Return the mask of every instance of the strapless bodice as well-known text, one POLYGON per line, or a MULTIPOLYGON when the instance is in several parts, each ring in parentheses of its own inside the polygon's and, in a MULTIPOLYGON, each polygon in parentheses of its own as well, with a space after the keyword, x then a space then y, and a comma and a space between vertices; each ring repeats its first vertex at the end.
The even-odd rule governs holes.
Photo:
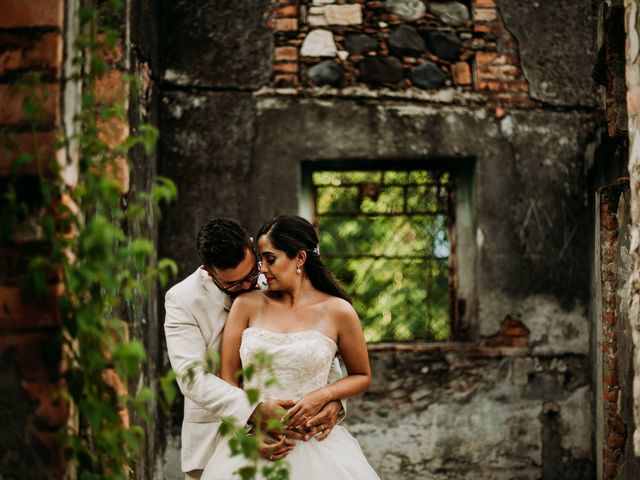
POLYGON ((251 379, 245 382, 244 389, 253 388, 260 390, 260 399, 276 398, 283 399, 297 399, 312 391, 325 386, 327 383, 333 360, 337 351, 337 345, 331 338, 316 330, 309 330, 287 333, 279 333, 257 327, 249 327, 243 331, 240 353, 243 366, 251 365, 258 366, 262 364, 260 356, 270 357, 270 368, 257 368, 251 379), (268 379, 276 379, 274 383, 268 379))

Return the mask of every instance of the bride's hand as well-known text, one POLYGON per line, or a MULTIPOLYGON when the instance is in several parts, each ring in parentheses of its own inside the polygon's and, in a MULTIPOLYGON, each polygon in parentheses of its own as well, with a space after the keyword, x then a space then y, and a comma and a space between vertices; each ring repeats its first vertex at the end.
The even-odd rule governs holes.
POLYGON ((305 428, 308 420, 319 412, 322 408, 330 399, 328 393, 325 388, 320 388, 310 393, 298 400, 294 406, 288 410, 288 414, 289 420, 288 424, 289 428, 305 428))

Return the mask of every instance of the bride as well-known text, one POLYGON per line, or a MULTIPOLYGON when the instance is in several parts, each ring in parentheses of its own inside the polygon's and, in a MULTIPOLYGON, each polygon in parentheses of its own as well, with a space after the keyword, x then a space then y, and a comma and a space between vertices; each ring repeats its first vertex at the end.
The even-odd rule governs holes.
MULTIPOLYGON (((261 269, 269 285, 268 291, 255 291, 242 295, 235 300, 224 330, 221 348, 221 377, 235 386, 241 384, 236 375, 242 365, 252 364, 258 354, 267 351, 278 383, 264 388, 265 372, 256 375, 242 387, 260 389, 261 399, 276 398, 296 398, 296 403, 288 412, 288 429, 304 429, 309 421, 327 402, 360 394, 368 388, 372 380, 366 345, 358 317, 347 296, 321 261, 316 232, 309 222, 298 216, 278 216, 260 228, 257 239, 262 261, 261 269), (347 376, 331 384, 327 384, 330 369, 336 353, 341 356, 348 372, 347 376)), ((366 460, 357 442, 344 427, 337 425, 329 432, 325 431, 307 441, 296 441, 294 447, 266 457, 274 461, 286 455, 291 480, 363 480, 379 478, 366 460)), ((247 461, 240 456, 231 457, 226 439, 221 439, 204 472, 201 480, 227 480, 235 478, 234 473, 247 461)), ((260 470, 267 460, 261 460, 260 470)))

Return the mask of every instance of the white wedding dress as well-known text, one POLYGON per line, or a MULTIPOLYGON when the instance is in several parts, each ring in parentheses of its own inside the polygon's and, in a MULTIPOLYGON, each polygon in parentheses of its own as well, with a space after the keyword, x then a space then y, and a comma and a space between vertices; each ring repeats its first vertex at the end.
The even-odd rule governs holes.
MULTIPOLYGON (((254 364, 258 352, 268 352, 272 363, 272 372, 257 372, 244 388, 258 388, 261 392, 260 398, 296 399, 327 384, 332 363, 337 351, 337 345, 333 340, 319 331, 311 330, 292 333, 278 333, 256 327, 249 327, 243 331, 240 353, 243 365, 254 364), (278 384, 263 389, 266 380, 275 374, 278 384)), ((326 439, 318 441, 314 438, 307 441, 297 441, 294 449, 285 459, 288 465, 290 480, 366 480, 379 478, 367 461, 354 437, 342 426, 336 425, 326 439)), ((231 457, 226 438, 222 438, 219 442, 202 475, 202 480, 228 480, 240 478, 235 472, 248 462, 240 455, 231 457)), ((258 470, 268 462, 261 460, 258 470)))

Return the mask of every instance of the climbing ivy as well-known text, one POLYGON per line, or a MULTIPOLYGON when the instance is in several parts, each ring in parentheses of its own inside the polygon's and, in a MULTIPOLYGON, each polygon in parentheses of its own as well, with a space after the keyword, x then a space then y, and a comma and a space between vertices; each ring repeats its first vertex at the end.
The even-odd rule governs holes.
MULTIPOLYGON (((177 194, 174 182, 159 176, 150 191, 125 194, 119 174, 133 149, 141 150, 141 155, 152 156, 159 133, 152 125, 137 125, 135 134, 126 135, 114 143, 112 134, 127 122, 127 99, 97 94, 98 84, 116 71, 114 60, 119 57, 124 0, 85 0, 77 10, 80 29, 73 42, 75 72, 67 80, 80 86, 81 100, 73 131, 61 131, 56 146, 77 157, 78 183, 72 186, 63 181, 63 168, 56 159, 44 156, 36 144, 38 129, 45 114, 47 80, 36 74, 24 75, 14 86, 24 95, 23 112, 33 135, 33 145, 28 152, 20 151, 8 136, 2 143, 13 155, 12 176, 1 191, 0 222, 0 243, 17 248, 16 240, 28 238, 36 247, 30 252, 28 266, 20 281, 26 299, 49 296, 51 282, 62 284, 55 297, 62 319, 62 326, 53 353, 63 367, 64 387, 59 394, 72 406, 70 418, 59 440, 73 477, 84 480, 123 479, 135 478, 144 434, 143 426, 130 424, 128 417, 132 411, 145 422, 150 422, 149 407, 157 392, 161 391, 160 403, 169 409, 176 395, 175 376, 171 371, 155 385, 139 386, 140 371, 147 359, 144 344, 138 339, 129 337, 125 311, 135 311, 135 304, 158 280, 163 286, 178 268, 171 259, 157 259, 153 240, 133 233, 147 218, 151 208, 158 214, 161 204, 171 202, 177 194)), ((227 437, 233 455, 244 455, 249 463, 236 474, 243 479, 261 477, 275 480, 288 478, 287 466, 281 461, 259 466, 259 442, 267 435, 262 425, 272 433, 285 431, 283 421, 258 422, 251 435, 232 420, 224 418, 221 433, 227 437)), ((137 78, 124 74, 125 92, 138 90, 137 78)), ((251 402, 257 404, 258 392, 250 389, 247 394, 251 402)), ((257 366, 248 366, 242 372, 249 379, 257 366)), ((264 367, 268 362, 266 356, 257 367, 264 367)))
MULTIPOLYGON (((156 260, 153 241, 131 234, 133 225, 141 224, 151 210, 176 197, 176 187, 169 179, 159 177, 150 191, 124 197, 118 176, 132 149, 140 144, 145 156, 151 156, 158 136, 157 130, 149 125, 138 125, 136 135, 126 135, 114 143, 111 129, 127 123, 126 91, 137 91, 134 77, 124 75, 123 98, 115 99, 97 95, 97 83, 115 71, 112 59, 117 58, 121 31, 116 27, 124 7, 122 0, 84 1, 76 12, 81 28, 74 41, 74 74, 66 80, 81 85, 81 99, 74 132, 60 132, 57 146, 66 148, 78 157, 78 182, 72 188, 62 181, 62 170, 56 159, 43 157, 37 147, 30 153, 15 151, 11 170, 15 174, 4 189, 0 213, 1 241, 8 245, 29 230, 30 239, 37 247, 21 280, 26 298, 47 295, 47 285, 54 279, 64 285, 56 297, 63 323, 55 350, 63 366, 64 386, 60 393, 72 406, 71 417, 60 439, 65 457, 79 479, 124 479, 134 477, 143 437, 143 427, 128 423, 128 412, 135 411, 142 420, 150 421, 147 406, 157 389, 152 385, 133 387, 147 354, 142 341, 129 337, 124 313, 132 302, 158 281, 165 283, 169 275, 177 271, 175 263, 167 259, 156 260), (25 168, 37 173, 37 180, 23 173, 25 168)), ((46 103, 44 80, 35 74, 22 77, 14 86, 24 94, 23 112, 35 138, 46 103)))

